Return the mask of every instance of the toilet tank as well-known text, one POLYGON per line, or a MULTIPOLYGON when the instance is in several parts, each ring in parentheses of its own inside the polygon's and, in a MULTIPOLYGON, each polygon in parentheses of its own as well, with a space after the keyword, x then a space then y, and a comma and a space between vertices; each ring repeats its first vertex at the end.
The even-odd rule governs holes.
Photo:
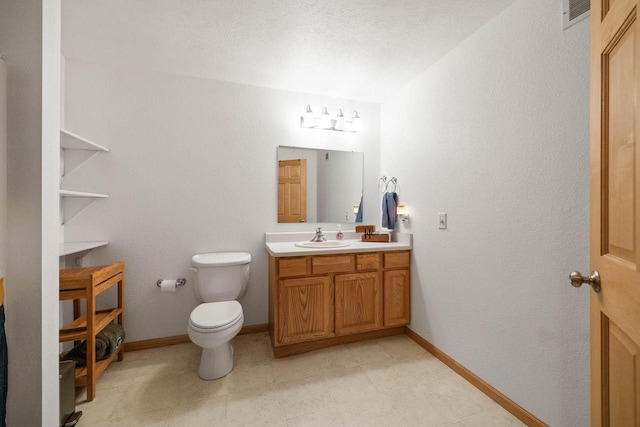
POLYGON ((235 300, 242 296, 246 290, 249 278, 251 255, 245 252, 221 252, 217 253, 207 253, 194 255, 191 261, 192 269, 194 272, 194 290, 196 298, 202 302, 230 301, 235 300))

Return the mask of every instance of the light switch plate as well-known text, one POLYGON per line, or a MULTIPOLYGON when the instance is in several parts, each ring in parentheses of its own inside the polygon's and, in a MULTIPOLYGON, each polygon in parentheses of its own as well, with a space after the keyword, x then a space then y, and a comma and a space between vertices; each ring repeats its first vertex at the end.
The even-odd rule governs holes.
POLYGON ((447 213, 439 213, 439 229, 447 229, 447 213))

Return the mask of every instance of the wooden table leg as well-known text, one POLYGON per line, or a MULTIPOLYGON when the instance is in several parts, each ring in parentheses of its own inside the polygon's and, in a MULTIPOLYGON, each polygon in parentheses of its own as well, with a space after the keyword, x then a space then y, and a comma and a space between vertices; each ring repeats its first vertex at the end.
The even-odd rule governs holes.
POLYGON ((91 286, 87 291, 86 308, 86 322, 87 332, 86 347, 87 387, 87 401, 92 401, 95 396, 95 376, 96 354, 96 350, 95 315, 95 287, 91 286))
MULTIPOLYGON (((124 272, 122 279, 118 283, 117 291, 118 307, 122 308, 122 312, 118 316, 118 322, 124 329, 124 272)), ((118 361, 124 361, 124 342, 122 342, 119 350, 118 351, 118 361)))

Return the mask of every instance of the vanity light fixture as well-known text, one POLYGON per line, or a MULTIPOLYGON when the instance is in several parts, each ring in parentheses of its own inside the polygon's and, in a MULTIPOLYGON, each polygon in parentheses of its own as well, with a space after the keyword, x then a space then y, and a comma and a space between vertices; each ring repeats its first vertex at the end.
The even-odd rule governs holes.
POLYGON ((323 129, 328 129, 332 128, 332 124, 331 119, 326 106, 323 109, 320 121, 319 127, 323 129))
POLYGON ((409 215, 407 206, 403 204, 397 206, 396 210, 397 216, 402 222, 406 224, 409 220, 409 215))
POLYGON ((304 128, 309 128, 329 130, 354 133, 361 129, 361 120, 356 110, 352 112, 352 121, 346 121, 342 109, 338 109, 338 113, 335 119, 332 119, 328 111, 327 106, 323 107, 322 114, 317 118, 313 113, 310 105, 307 105, 306 110, 300 121, 300 126, 304 128))
POLYGON ((357 215, 359 210, 359 205, 354 205, 353 207, 353 211, 354 215, 357 215))

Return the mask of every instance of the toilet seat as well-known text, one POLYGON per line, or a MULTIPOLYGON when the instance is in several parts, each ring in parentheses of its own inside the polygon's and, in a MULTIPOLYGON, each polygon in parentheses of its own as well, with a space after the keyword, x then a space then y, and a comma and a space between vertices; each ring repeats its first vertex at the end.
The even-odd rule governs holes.
POLYGON ((219 302, 203 303, 196 307, 191 313, 189 322, 191 327, 202 332, 213 332, 223 330, 233 326, 239 321, 243 321, 243 315, 242 306, 236 301, 221 301, 219 302))

